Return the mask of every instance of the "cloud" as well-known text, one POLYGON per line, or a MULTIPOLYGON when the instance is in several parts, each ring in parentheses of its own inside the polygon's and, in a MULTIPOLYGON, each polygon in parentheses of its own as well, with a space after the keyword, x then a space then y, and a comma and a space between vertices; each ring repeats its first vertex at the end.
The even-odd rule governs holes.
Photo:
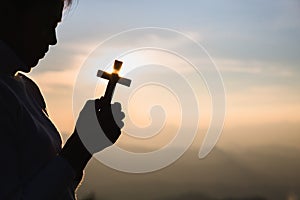
POLYGON ((254 74, 259 75, 260 74, 272 76, 275 78, 277 77, 281 77, 285 78, 294 77, 297 70, 290 68, 286 66, 282 66, 280 63, 264 61, 256 60, 251 61, 247 60, 231 59, 220 59, 216 58, 215 61, 218 65, 220 70, 223 72, 243 73, 254 74))
POLYGON ((49 71, 41 72, 37 74, 31 74, 31 76, 38 84, 42 89, 43 87, 43 92, 54 95, 59 90, 72 90, 76 78, 77 72, 77 70, 71 69, 66 69, 68 70, 60 71, 49 71))

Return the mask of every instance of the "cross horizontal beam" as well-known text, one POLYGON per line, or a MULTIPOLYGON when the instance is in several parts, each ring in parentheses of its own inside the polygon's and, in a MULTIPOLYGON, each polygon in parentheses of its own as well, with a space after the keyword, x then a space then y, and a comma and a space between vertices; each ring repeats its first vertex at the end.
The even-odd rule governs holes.
POLYGON ((123 77, 119 77, 118 74, 112 73, 113 74, 100 70, 98 70, 97 75, 97 77, 99 77, 109 80, 113 80, 111 79, 116 78, 119 80, 116 82, 122 85, 126 85, 125 86, 129 87, 131 83, 131 80, 123 77))

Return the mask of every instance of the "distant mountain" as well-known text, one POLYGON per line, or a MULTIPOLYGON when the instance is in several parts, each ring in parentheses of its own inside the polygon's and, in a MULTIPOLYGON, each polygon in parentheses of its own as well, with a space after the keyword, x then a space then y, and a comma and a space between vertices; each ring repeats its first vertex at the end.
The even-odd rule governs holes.
POLYGON ((265 199, 261 197, 273 200, 277 200, 288 199, 289 194, 297 197, 297 192, 300 191, 300 175, 298 171, 300 167, 300 154, 299 150, 286 147, 276 147, 268 146, 240 151, 229 151, 218 148, 214 149, 209 156, 201 160, 198 159, 196 150, 189 150, 180 159, 170 166, 161 170, 155 172, 144 174, 130 174, 116 171, 109 168, 94 160, 90 162, 87 168, 84 182, 78 192, 79 199, 82 199, 89 194, 94 193, 94 198, 111 200, 118 199, 140 199, 144 200, 161 199, 204 199, 202 200, 211 199, 225 200, 236 199, 265 199), (242 197, 254 197, 252 198, 240 198, 242 197))

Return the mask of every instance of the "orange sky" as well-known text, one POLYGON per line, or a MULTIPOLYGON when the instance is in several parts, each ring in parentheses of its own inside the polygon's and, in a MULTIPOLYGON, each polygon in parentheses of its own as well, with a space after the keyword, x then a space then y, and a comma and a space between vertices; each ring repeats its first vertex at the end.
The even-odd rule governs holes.
MULTIPOLYGON (((178 2, 174 3, 172 10, 163 19, 165 3, 161 3, 156 15, 152 15, 150 11, 152 7, 141 3, 134 4, 135 10, 140 17, 133 15, 129 4, 115 5, 114 3, 94 2, 93 6, 80 1, 75 9, 65 15, 63 22, 59 27, 58 32, 59 43, 56 47, 52 47, 49 53, 29 75, 38 83, 45 97, 50 115, 61 133, 69 135, 72 131, 74 126, 73 107, 73 91, 78 73, 97 48, 99 44, 113 35, 132 28, 150 26, 169 28, 182 32, 205 47, 218 67, 222 75, 226 92, 226 111, 225 130, 240 127, 259 127, 266 124, 295 124, 300 122, 299 67, 299 45, 295 45, 299 39, 298 34, 300 29, 299 18, 299 6, 296 0, 288 3, 279 3, 258 5, 254 3, 239 3, 230 6, 228 3, 220 2, 220 6, 214 7, 214 3, 203 3, 195 2, 182 5, 178 2), (116 6, 122 6, 122 20, 108 11, 116 6), (181 9, 189 10, 189 15, 181 15, 181 9), (212 8, 220 9, 216 13, 212 8), (110 15, 110 19, 103 17, 110 15), (207 12, 211 9, 215 12, 207 12)), ((150 122, 147 108, 154 102, 162 105, 169 101, 175 102, 169 91, 165 91, 166 96, 161 96, 165 92, 161 89, 150 88, 134 96, 135 106, 126 108, 138 125, 142 126, 150 122), (147 99, 142 99, 147 94, 147 99)), ((193 84, 199 105, 200 119, 199 127, 204 130, 208 128, 212 111, 210 96, 202 79, 193 76, 189 79, 193 84)), ((134 54, 124 57, 124 73, 126 73, 126 66, 138 65, 154 60, 158 65, 160 60, 175 68, 185 64, 166 53, 161 53, 144 58, 139 54, 134 54)), ((185 41, 163 35, 150 35, 146 40, 158 44, 164 43, 167 47, 179 49, 183 52, 193 49, 185 41)), ((113 54, 115 50, 121 51, 137 44, 142 44, 146 43, 134 34, 129 37, 122 38, 113 45, 103 48, 104 52, 113 54)), ((168 110, 172 110, 167 119, 170 124, 177 124, 178 117, 172 108, 176 108, 176 104, 167 103, 168 110)), ((206 67, 205 58, 191 52, 190 57, 202 67, 206 67)), ((132 90, 118 87, 116 93, 122 94, 132 90)), ((99 67, 96 58, 94 68, 95 74, 99 67)), ((183 73, 190 74, 188 68, 180 69, 183 73)), ((104 86, 106 82, 98 82, 98 87, 104 86)), ((122 99, 116 95, 116 100, 122 99)), ((88 77, 87 82, 82 84, 89 84, 88 77)), ((102 59, 101 54, 97 58, 102 59)), ((102 93, 98 91, 97 95, 102 93)))

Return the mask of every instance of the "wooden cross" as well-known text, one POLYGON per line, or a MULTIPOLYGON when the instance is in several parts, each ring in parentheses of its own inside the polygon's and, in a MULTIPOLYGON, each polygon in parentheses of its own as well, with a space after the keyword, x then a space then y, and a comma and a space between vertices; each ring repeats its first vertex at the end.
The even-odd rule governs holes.
POLYGON ((104 101, 106 105, 109 105, 111 102, 114 91, 117 83, 124 85, 128 87, 130 86, 131 82, 131 80, 126 78, 120 77, 118 74, 119 70, 120 70, 123 63, 121 61, 115 60, 114 67, 113 66, 114 70, 112 73, 110 73, 100 70, 98 70, 97 76, 101 78, 103 78, 109 80, 104 96, 104 101))

